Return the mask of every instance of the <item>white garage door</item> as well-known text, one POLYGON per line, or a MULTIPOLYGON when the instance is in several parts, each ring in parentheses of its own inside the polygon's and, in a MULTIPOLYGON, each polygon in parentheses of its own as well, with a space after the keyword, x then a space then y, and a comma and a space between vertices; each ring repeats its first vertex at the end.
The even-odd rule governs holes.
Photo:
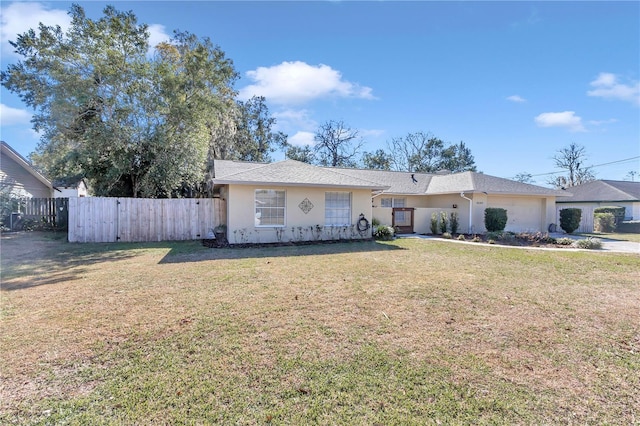
POLYGON ((506 209, 508 221, 505 230, 513 232, 532 232, 545 231, 543 221, 542 199, 523 197, 509 197, 489 196, 487 203, 487 207, 506 209))

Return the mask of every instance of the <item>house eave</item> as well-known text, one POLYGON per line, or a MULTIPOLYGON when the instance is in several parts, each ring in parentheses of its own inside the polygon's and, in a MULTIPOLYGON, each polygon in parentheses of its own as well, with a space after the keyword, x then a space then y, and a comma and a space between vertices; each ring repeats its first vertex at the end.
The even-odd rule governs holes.
POLYGON ((303 187, 326 188, 354 189, 371 190, 384 190, 390 188, 387 186, 368 186, 346 185, 333 184, 313 183, 288 182, 268 181, 241 181, 218 179, 216 179, 212 182, 216 185, 232 185, 255 186, 268 186, 291 187, 303 187))

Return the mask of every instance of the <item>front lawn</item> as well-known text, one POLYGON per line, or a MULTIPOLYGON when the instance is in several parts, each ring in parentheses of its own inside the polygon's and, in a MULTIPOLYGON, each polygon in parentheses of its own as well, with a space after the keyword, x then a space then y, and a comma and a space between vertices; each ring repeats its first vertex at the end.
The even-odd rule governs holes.
POLYGON ((426 424, 634 424, 640 416, 640 256, 630 254, 530 250, 407 239, 383 243, 371 242, 254 249, 208 249, 195 242, 142 244, 69 244, 34 233, 2 238, 2 268, 0 364, 0 423, 5 424, 426 424))

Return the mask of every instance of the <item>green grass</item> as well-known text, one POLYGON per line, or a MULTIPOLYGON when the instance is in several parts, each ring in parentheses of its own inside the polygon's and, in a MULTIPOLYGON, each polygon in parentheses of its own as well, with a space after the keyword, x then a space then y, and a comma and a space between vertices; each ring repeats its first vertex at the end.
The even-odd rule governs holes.
POLYGON ((258 249, 205 249, 196 242, 144 244, 69 244, 30 236, 25 240, 2 238, 2 323, 0 367, 0 424, 423 424, 634 424, 640 416, 639 256, 628 254, 529 250, 418 240, 405 240, 258 249))

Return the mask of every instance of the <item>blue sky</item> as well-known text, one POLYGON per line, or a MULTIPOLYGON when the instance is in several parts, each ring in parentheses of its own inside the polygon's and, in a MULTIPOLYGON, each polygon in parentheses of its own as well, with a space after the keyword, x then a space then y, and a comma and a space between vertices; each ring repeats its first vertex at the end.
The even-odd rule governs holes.
MULTIPOLYGON (((450 143, 464 142, 472 151, 479 171, 509 179, 522 172, 531 173, 538 184, 545 185, 549 173, 557 171, 551 156, 573 142, 584 146, 598 179, 628 180, 630 171, 640 172, 640 2, 166 2, 79 2, 91 18, 99 19, 106 4, 114 4, 118 10, 133 10, 140 22, 149 24, 153 42, 163 41, 175 28, 211 38, 233 61, 241 77, 236 86, 241 97, 264 95, 279 127, 295 145, 310 142, 317 126, 328 120, 342 120, 362 134, 367 152, 386 147, 387 140, 418 131, 428 132, 450 143)), ((67 25, 70 2, 2 2, 2 69, 17 59, 7 42, 38 23, 67 25)), ((29 125, 30 112, 15 95, 1 89, 1 138, 27 157, 39 141, 29 125)))

